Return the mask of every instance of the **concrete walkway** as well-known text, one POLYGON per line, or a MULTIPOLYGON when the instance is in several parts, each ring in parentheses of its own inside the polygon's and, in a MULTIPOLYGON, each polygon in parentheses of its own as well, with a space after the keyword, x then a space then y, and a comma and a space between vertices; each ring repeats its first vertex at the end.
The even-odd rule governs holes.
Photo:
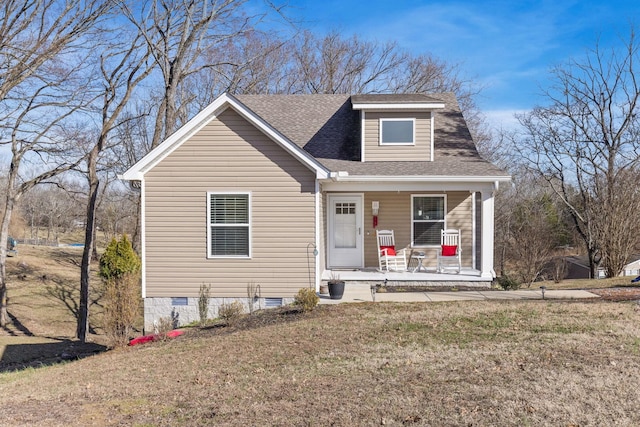
MULTIPOLYGON (((542 293, 540 289, 533 289, 509 291, 480 289, 469 291, 440 291, 418 292, 379 292, 375 294, 375 302, 424 302, 490 300, 542 300, 542 293)), ((339 300, 333 300, 327 295, 320 295, 320 304, 333 304, 349 302, 372 302, 373 298, 369 284, 362 284, 348 283, 345 287, 343 298, 339 300)), ((598 295, 582 290, 545 290, 545 299, 578 299, 599 298, 598 295)))

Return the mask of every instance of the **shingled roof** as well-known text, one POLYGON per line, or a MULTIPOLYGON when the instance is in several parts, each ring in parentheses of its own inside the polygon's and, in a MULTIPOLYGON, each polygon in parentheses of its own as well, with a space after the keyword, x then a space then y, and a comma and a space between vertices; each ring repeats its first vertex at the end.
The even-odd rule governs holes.
POLYGON ((454 94, 449 92, 429 95, 415 94, 370 94, 362 95, 330 94, 296 95, 239 95, 235 98, 291 141, 305 150, 331 171, 347 171, 349 175, 416 176, 506 176, 504 172, 479 155, 454 94), (443 102, 446 107, 434 111, 435 116, 434 147, 434 161, 360 162, 360 112, 353 109, 352 103, 405 103, 443 102))

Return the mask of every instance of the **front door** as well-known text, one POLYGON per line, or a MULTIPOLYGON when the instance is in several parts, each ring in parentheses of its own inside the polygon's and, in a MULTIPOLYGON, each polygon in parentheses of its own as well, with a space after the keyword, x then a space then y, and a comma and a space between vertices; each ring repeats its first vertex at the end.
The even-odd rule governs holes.
POLYGON ((363 203, 361 195, 329 195, 328 218, 328 268, 361 268, 363 265, 363 218, 362 207, 363 203))

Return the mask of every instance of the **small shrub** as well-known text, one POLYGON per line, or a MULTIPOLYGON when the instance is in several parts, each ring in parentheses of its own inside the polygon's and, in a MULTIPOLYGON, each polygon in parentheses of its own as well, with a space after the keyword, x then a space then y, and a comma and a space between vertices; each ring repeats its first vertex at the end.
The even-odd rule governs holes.
POLYGON ((154 333, 161 339, 166 338, 166 334, 174 329, 175 323, 173 317, 163 317, 154 322, 154 333))
POLYGON ((100 275, 103 279, 105 284, 104 327, 110 346, 117 347, 126 345, 133 334, 133 328, 139 313, 140 297, 140 273, 141 263, 140 259, 134 251, 131 244, 125 234, 119 242, 113 238, 100 259, 100 275))
POLYGON ((200 325, 202 326, 206 325, 208 313, 209 308, 210 294, 211 285, 206 285, 203 283, 200 287, 198 302, 198 306, 200 322, 200 325))
POLYGON ((302 310, 304 312, 312 311, 315 308, 319 301, 319 297, 313 289, 309 288, 301 288, 295 297, 294 301, 294 305, 299 306, 302 310))
POLYGON ((224 303, 219 307, 218 314, 219 318, 226 322, 226 324, 230 326, 236 323, 240 318, 244 312, 244 307, 242 303, 238 301, 235 301, 231 303, 224 303))
POLYGON ((520 288, 521 284, 516 280, 508 276, 502 276, 497 278, 497 281, 501 288, 505 290, 516 290, 520 288))

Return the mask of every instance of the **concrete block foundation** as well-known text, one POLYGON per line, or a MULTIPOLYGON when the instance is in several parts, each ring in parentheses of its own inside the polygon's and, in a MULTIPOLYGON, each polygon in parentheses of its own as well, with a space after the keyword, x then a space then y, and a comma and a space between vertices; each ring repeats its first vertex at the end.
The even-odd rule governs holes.
MULTIPOLYGON (((171 319, 175 328, 200 321, 198 302, 199 298, 195 297, 180 297, 176 298, 158 297, 148 297, 144 299, 144 334, 154 333, 154 327, 160 319, 166 318, 171 319)), ((249 313, 249 302, 247 298, 215 298, 211 297, 209 301, 208 313, 207 318, 212 319, 217 318, 219 308, 224 304, 230 304, 237 301, 243 305, 245 313, 249 313)), ((294 298, 258 298, 253 301, 253 310, 280 306, 293 303, 294 298)))

